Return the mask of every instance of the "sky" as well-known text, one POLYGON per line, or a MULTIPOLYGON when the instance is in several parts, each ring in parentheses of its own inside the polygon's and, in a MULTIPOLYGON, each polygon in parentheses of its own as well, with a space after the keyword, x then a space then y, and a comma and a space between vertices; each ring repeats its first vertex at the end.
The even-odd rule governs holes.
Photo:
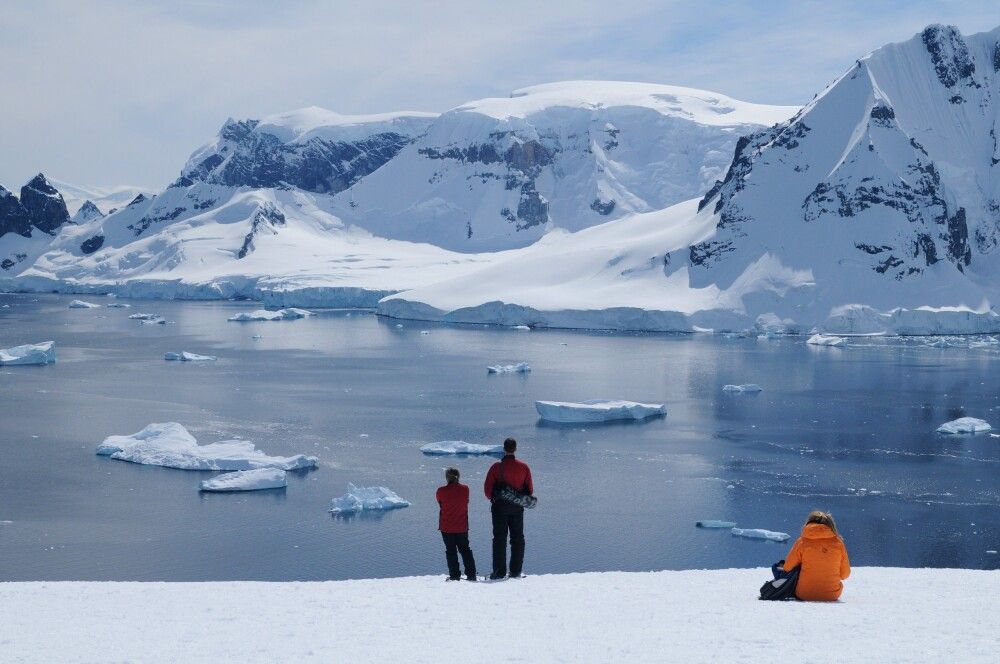
POLYGON ((211 139, 226 118, 256 118, 313 104, 346 114, 401 110, 442 111, 477 98, 502 96, 527 85, 570 79, 602 79, 653 82, 706 89, 755 103, 803 104, 861 56, 885 43, 906 40, 930 23, 956 24, 966 35, 1000 26, 1000 5, 994 0, 768 1, 583 0, 544 2, 539 0, 467 1, 375 0, 355 1, 181 0, 0 0, 0 183, 14 190, 39 171, 62 180, 85 185, 133 184, 158 190, 176 177, 192 150, 211 139))

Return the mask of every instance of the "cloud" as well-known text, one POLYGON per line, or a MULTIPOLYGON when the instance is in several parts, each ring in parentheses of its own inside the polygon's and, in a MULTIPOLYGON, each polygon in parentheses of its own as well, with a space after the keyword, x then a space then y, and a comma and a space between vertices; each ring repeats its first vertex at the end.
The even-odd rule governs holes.
POLYGON ((477 97, 502 95, 525 85, 570 78, 640 80, 706 88, 751 101, 802 104, 858 57, 886 42, 906 39, 931 21, 955 23, 968 33, 991 28, 999 21, 993 2, 723 2, 715 3, 584 0, 551 3, 523 0, 481 2, 370 0, 366 2, 248 1, 121 2, 96 1, 12 3, 0 15, 0 86, 6 99, 0 111, 0 182, 16 187, 40 169, 65 180, 95 184, 132 183, 159 187, 174 177, 193 148, 213 135, 227 117, 253 117, 313 104, 348 113, 403 109, 440 111, 477 97))

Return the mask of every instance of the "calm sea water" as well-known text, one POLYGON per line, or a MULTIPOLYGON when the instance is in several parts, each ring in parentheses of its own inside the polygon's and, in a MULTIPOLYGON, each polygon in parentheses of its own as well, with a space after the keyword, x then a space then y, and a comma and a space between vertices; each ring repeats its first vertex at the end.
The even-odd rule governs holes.
POLYGON ((967 414, 1000 424, 1000 347, 927 349, 919 340, 868 340, 842 350, 807 346, 802 338, 768 340, 455 327, 385 320, 363 312, 329 312, 299 321, 236 324, 225 319, 253 304, 131 301, 132 309, 68 310, 69 297, 0 294, 0 347, 55 339, 60 361, 48 367, 0 367, 0 580, 126 580, 333 579, 444 573, 434 494, 446 466, 455 463, 473 489, 471 540, 483 571, 489 568, 489 514, 481 483, 492 458, 428 458, 417 450, 425 442, 454 439, 493 444, 513 435, 534 474, 540 505, 526 515, 526 573, 739 567, 767 565, 784 556, 788 545, 746 540, 693 526, 698 519, 725 519, 744 526, 796 533, 809 509, 831 509, 837 518, 855 565, 1000 568, 1000 535, 1000 437, 943 437, 933 432, 940 423, 967 414), (291 477, 286 490, 226 495, 198 493, 202 473, 141 466, 95 456, 94 447, 109 434, 133 433, 149 423, 182 422, 202 443, 242 436, 270 454, 310 453, 321 457, 320 469, 291 477), (579 400, 617 398, 667 403, 667 417, 638 424, 548 426, 537 420, 533 400, 579 400), (413 503, 410 508, 346 520, 326 513, 330 499, 344 493, 348 483, 388 486, 413 503), (528 361, 534 370, 528 375, 487 376, 486 365, 501 361, 528 361), (219 356, 210 364, 164 362, 163 352, 185 350, 219 356), (765 390, 754 396, 722 393, 724 383, 758 382, 765 390), (156 312, 174 323, 141 326, 129 313, 156 312))

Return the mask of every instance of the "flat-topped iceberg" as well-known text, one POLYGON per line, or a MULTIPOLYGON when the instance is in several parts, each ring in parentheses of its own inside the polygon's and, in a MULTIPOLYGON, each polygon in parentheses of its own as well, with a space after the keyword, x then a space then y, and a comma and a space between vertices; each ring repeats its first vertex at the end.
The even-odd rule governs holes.
POLYGON ((779 542, 783 542, 790 539, 790 535, 785 533, 760 529, 743 529, 734 527, 731 531, 732 535, 752 539, 759 539, 779 542))
POLYGON ((312 311, 296 308, 286 308, 272 311, 262 309, 249 312, 243 312, 235 315, 228 318, 229 321, 236 322, 266 321, 289 320, 298 319, 313 315, 312 311))
POLYGON ((407 507, 411 504, 386 487, 359 487, 349 483, 348 491, 345 495, 332 500, 330 512, 335 514, 354 513, 365 511, 381 511, 407 507))
POLYGON ((258 469, 225 473, 201 482, 201 491, 220 492, 250 491, 283 488, 287 486, 286 471, 276 468, 260 468, 258 469))
POLYGON ((710 529, 730 529, 735 528, 736 524, 735 522, 719 520, 702 520, 696 522, 696 527, 710 529))
POLYGON ((83 309, 100 308, 101 305, 96 304, 80 300, 74 300, 68 304, 69 308, 83 309))
POLYGON ((200 446, 194 437, 179 422, 151 423, 136 434, 108 436, 98 447, 95 453, 115 459, 146 465, 153 465, 186 470, 248 470, 262 468, 274 468, 288 470, 317 467, 318 458, 301 454, 288 457, 269 456, 256 448, 252 442, 241 440, 228 440, 200 446))
POLYGON ((826 346, 830 346, 834 347, 842 345, 846 343, 846 339, 842 337, 832 335, 814 334, 808 339, 806 343, 811 345, 826 346))
POLYGON ((762 391, 762 387, 757 384, 728 384, 722 387, 723 392, 742 393, 754 393, 762 391))
POLYGON ((502 450, 502 445, 488 445, 469 443, 462 441, 442 441, 425 444, 419 450, 426 455, 476 455, 499 454, 502 450))
POLYGON ((129 319, 134 320, 147 321, 152 320, 156 320, 160 319, 160 316, 156 314, 142 313, 135 313, 128 316, 129 319))
POLYGON ((164 353, 164 359, 168 361, 200 362, 207 361, 215 361, 217 358, 213 356, 202 355, 185 351, 180 352, 182 353, 170 352, 164 353))
POLYGON ((0 350, 0 365, 44 365, 56 362, 55 341, 47 341, 37 344, 26 344, 0 350))
POLYGON ((666 414, 666 407, 662 404, 650 404, 621 400, 588 400, 580 402, 535 401, 536 409, 543 420, 560 423, 581 423, 626 420, 640 420, 666 414))
POLYGON ((116 302, 111 302, 104 306, 111 308, 129 308, 132 306, 128 303, 116 302))
POLYGON ((948 434, 975 434, 989 431, 993 428, 989 423, 981 419, 972 417, 962 417, 943 424, 937 428, 937 433, 948 434))
POLYGON ((501 365, 503 364, 488 366, 487 369, 489 374, 520 373, 526 373, 531 372, 531 368, 527 363, 521 362, 521 363, 501 365))

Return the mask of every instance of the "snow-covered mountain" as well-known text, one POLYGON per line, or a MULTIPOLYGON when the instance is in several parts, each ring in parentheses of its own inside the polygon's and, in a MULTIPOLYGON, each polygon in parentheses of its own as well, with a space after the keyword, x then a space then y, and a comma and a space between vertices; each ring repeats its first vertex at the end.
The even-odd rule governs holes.
POLYGON ((817 323, 842 332, 998 331, 1000 320, 989 308, 1000 296, 1000 148, 1000 29, 964 38, 954 27, 931 26, 909 41, 884 47, 864 57, 789 121, 740 139, 728 172, 695 206, 689 202, 653 215, 640 215, 562 238, 549 238, 507 262, 500 262, 468 277, 401 294, 383 302, 382 310, 390 315, 548 325, 575 324, 652 329, 732 329, 765 314, 763 321, 801 328, 817 323))
POLYGON ((121 207, 129 202, 139 194, 149 195, 154 192, 148 188, 128 185, 106 186, 94 186, 73 184, 56 178, 48 178, 49 182, 63 197, 70 215, 76 215, 88 200, 103 214, 107 214, 113 210, 121 207))
POLYGON ((637 212, 653 211, 699 195, 724 173, 739 135, 788 119, 798 108, 749 104, 712 92, 671 86, 620 82, 572 81, 519 89, 507 98, 493 98, 470 102, 444 113, 429 126, 427 132, 372 175, 337 196, 337 215, 382 236, 413 241, 423 241, 459 251, 492 251, 528 245, 554 228, 577 230, 637 212))

